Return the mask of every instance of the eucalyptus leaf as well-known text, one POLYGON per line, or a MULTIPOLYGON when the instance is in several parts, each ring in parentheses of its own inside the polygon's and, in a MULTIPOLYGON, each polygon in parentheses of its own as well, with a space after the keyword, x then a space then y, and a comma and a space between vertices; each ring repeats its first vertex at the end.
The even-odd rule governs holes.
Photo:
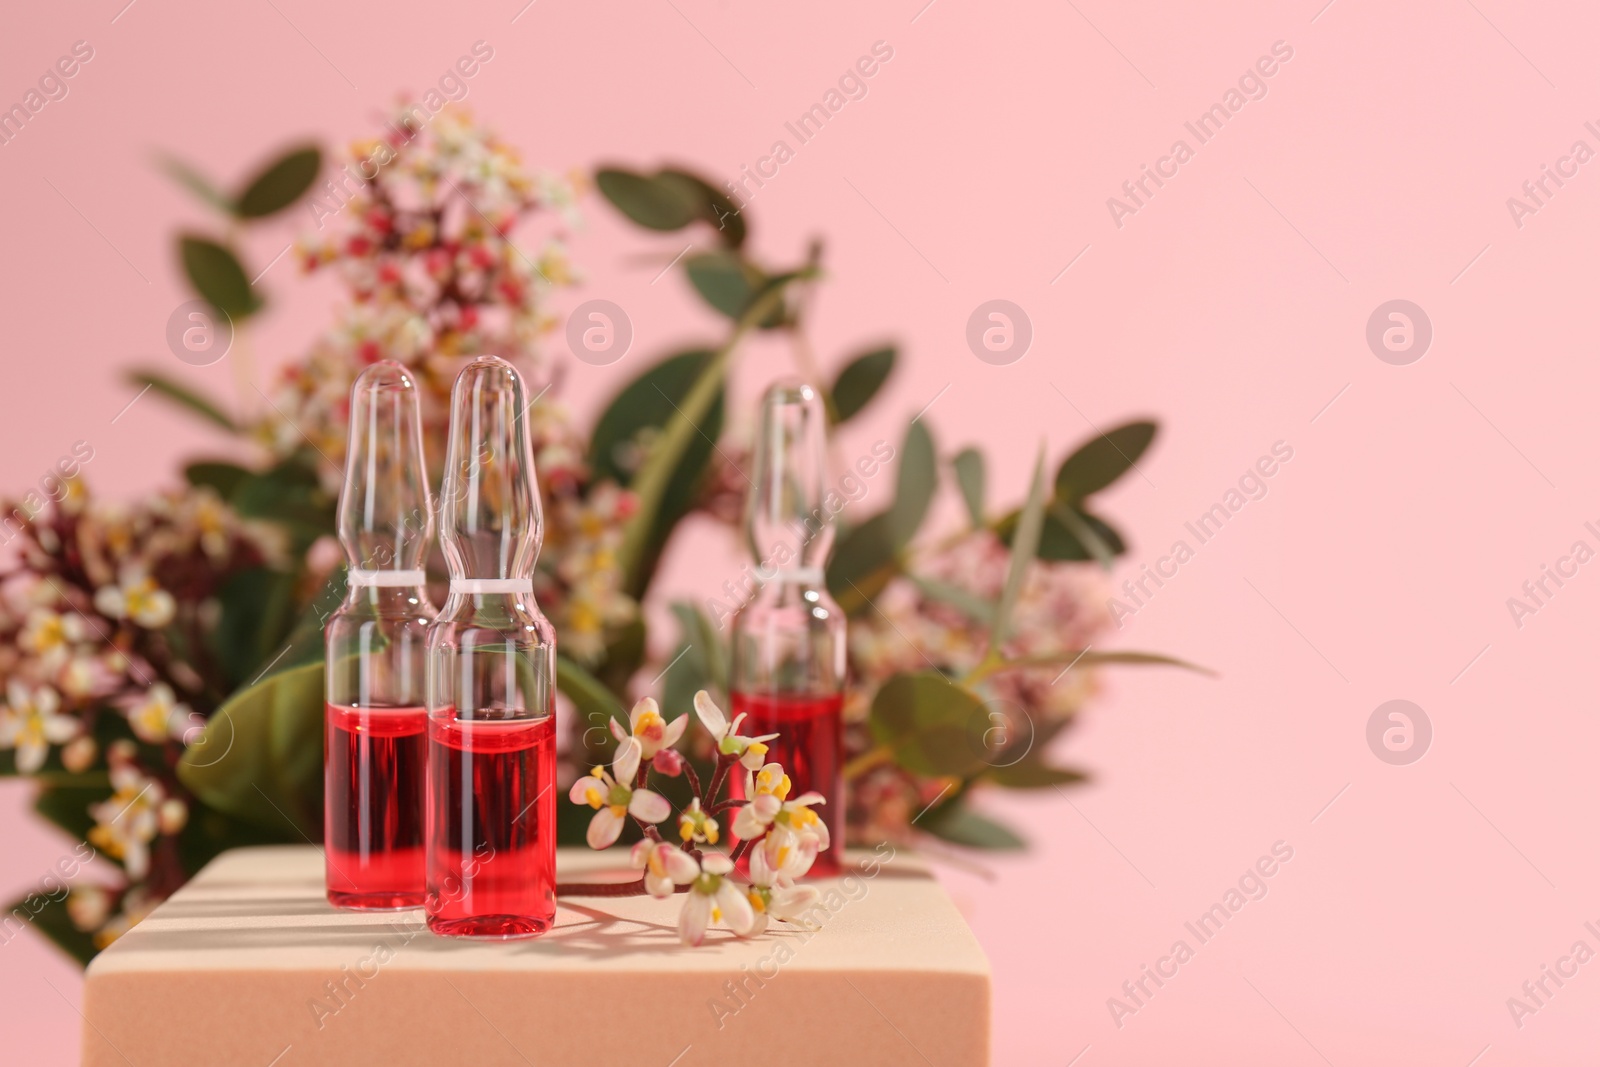
POLYGON ((1063 503, 1059 503, 1050 509, 1049 515, 1074 537, 1105 570, 1109 571, 1113 565, 1117 551, 1087 522, 1085 517, 1075 509, 1063 503))
POLYGON ((918 822, 920 828, 950 843, 989 850, 1019 850, 1027 847, 1027 842, 1013 831, 989 818, 979 814, 966 804, 958 802, 936 809, 918 822))
POLYGON ((290 206, 309 189, 321 170, 322 160, 320 149, 315 146, 302 146, 286 153, 268 165, 247 183, 235 202, 234 211, 239 217, 250 219, 269 216, 290 206))
POLYGON ((986 490, 986 470, 984 457, 977 449, 968 447, 956 455, 952 462, 958 486, 973 527, 978 528, 985 524, 984 505, 986 490))
POLYGON ((605 726, 608 720, 616 720, 623 724, 627 723, 627 711, 615 695, 587 670, 565 655, 558 654, 556 660, 558 689, 570 699, 582 717, 586 729, 605 726))
POLYGON ((897 673, 885 682, 874 695, 868 724, 875 741, 890 748, 898 765, 920 775, 966 777, 982 769, 988 754, 981 740, 991 721, 987 709, 977 695, 935 671, 897 673))
POLYGON ((984 779, 996 785, 1012 789, 1040 789, 1078 784, 1089 780, 1089 776, 1084 772, 1072 769, 1049 766, 1040 761, 1025 759, 1009 766, 998 767, 985 774, 984 779))
POLYGON ((747 227, 741 210, 732 199, 699 176, 685 170, 674 168, 663 168, 658 175, 658 180, 669 182, 675 181, 695 206, 699 218, 715 228, 724 244, 731 248, 741 247, 747 236, 747 227))
POLYGON ((231 433, 239 433, 242 429, 222 409, 216 402, 158 372, 146 370, 138 370, 129 373, 127 377, 132 384, 142 387, 149 387, 151 391, 199 415, 216 426, 231 433))
POLYGON ((1010 561, 1000 600, 995 612, 994 624, 991 629, 989 645, 990 655, 998 653, 1010 635, 1011 614, 1020 596, 1028 568, 1035 558, 1043 520, 1045 503, 1044 456, 1041 449, 1035 464, 1029 495, 1021 513, 1011 545, 1010 561))
POLYGON ((1114 428, 1089 440, 1063 461, 1056 474, 1055 491, 1057 496, 1066 502, 1079 502, 1113 483, 1135 465, 1157 435, 1157 424, 1149 421, 1133 421, 1114 428))
POLYGON ((863 612, 899 571, 898 550, 891 534, 890 515, 883 513, 847 529, 839 536, 826 569, 826 580, 829 591, 846 615, 857 615, 863 612))
POLYGON ((836 424, 844 423, 860 413, 873 399, 891 375, 897 361, 897 349, 893 346, 886 346, 862 354, 845 365, 836 378, 829 392, 831 417, 836 424))
MULTIPOLYGON (((43 894, 30 894, 15 901, 6 907, 4 914, 10 920, 23 917, 30 928, 36 931, 81 965, 86 965, 97 952, 92 933, 80 931, 72 921, 66 905, 68 897, 63 893, 59 898, 43 894)), ((0 945, 9 944, 15 933, 8 929, 0 945)))
POLYGON ((186 233, 179 238, 180 260, 186 276, 200 297, 225 314, 237 324, 259 310, 262 306, 240 262, 230 249, 208 238, 186 233))
POLYGON ((925 424, 919 418, 908 425, 900 453, 900 463, 897 471, 895 499, 888 513, 889 536, 897 549, 905 547, 913 539, 927 515, 937 486, 937 461, 933 441, 925 424))
POLYGON ((986 626, 992 625, 997 605, 959 586, 924 576, 912 574, 908 577, 926 597, 945 603, 961 611, 973 620, 986 626))
POLYGON ((261 827, 316 842, 322 835, 321 803, 324 714, 324 666, 320 658, 283 670, 277 670, 234 694, 209 719, 200 739, 186 749, 176 771, 184 785, 211 807, 261 827))
POLYGON ((667 232, 681 229, 699 218, 691 187, 678 180, 661 181, 656 177, 642 175, 619 167, 603 167, 596 172, 596 186, 604 197, 633 222, 648 229, 667 232))
POLYGON ((224 461, 196 461, 186 465, 184 469, 185 478, 191 486, 212 488, 225 500, 229 499, 239 487, 254 474, 249 469, 233 463, 224 461))
POLYGON ((698 294, 713 308, 732 319, 738 319, 749 306, 756 293, 766 282, 761 272, 740 258, 736 253, 719 250, 694 255, 686 258, 684 262, 689 281, 698 294))

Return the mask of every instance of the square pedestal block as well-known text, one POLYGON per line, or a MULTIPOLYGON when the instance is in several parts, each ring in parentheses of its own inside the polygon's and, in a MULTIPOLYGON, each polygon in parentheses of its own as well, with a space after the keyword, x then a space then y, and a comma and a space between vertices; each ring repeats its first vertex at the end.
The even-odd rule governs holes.
MULTIPOLYGON (((84 995, 86 1067, 235 1067, 507 1065, 566 1067, 603 1062, 649 1067, 745 1063, 793 1067, 971 1067, 989 1063, 990 978, 987 960, 961 915, 921 862, 906 852, 847 852, 843 877, 815 881, 824 894, 815 929, 802 930, 775 923, 760 937, 742 941, 715 927, 700 948, 681 946, 674 932, 683 897, 562 898, 552 931, 540 938, 506 943, 436 938, 425 927, 421 910, 373 913, 334 910, 325 900, 321 850, 286 846, 226 852, 90 964, 84 995)), ((557 861, 562 881, 626 878, 624 849, 603 853, 563 849, 557 861)))

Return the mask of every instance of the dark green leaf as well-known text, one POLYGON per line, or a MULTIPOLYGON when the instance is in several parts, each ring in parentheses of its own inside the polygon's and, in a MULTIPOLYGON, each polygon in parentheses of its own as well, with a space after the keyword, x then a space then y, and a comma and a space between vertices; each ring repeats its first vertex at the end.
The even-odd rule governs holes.
POLYGON ((230 433, 240 433, 240 428, 216 403, 197 392, 172 380, 157 372, 151 371, 133 371, 126 376, 132 384, 142 387, 150 387, 151 391, 190 410, 230 433))
POLYGON ((291 205, 308 190, 321 170, 322 160, 320 150, 314 146, 306 146, 288 152, 267 166, 249 182, 237 199, 235 210, 241 218, 259 218, 273 214, 291 205))
MULTIPOLYGON (((1038 552, 1038 558, 1051 562, 1070 561, 1087 561, 1095 558, 1094 553, 1069 530, 1052 508, 1046 515, 1038 552)), ((1085 526, 1091 529, 1113 556, 1121 556, 1126 550, 1126 545, 1118 532, 1102 520, 1080 509, 1072 509, 1085 526)))
POLYGON ((874 697, 868 724, 875 740, 893 750, 898 765, 920 775, 965 777, 982 769, 989 752, 984 745, 984 735, 991 725, 990 714, 978 696, 934 671, 896 674, 881 686, 874 697))
POLYGON ((199 296, 232 319, 236 325, 262 307, 241 264, 231 250, 207 238, 186 233, 179 238, 180 258, 185 274, 199 296))
POLYGON ((888 379, 896 364, 897 352, 895 346, 887 346, 860 355, 845 365, 835 380, 830 392, 832 417, 836 423, 846 422, 866 407, 888 379))
POLYGON ((217 593, 221 610, 217 623, 209 634, 212 650, 231 688, 247 682, 280 650, 294 621, 294 597, 296 582, 293 575, 265 567, 253 567, 232 574, 217 593))
POLYGON ((587 665, 590 672, 609 690, 620 698, 627 694, 632 680, 642 665, 648 650, 646 626, 643 617, 636 617, 629 621, 606 629, 606 651, 598 662, 587 665))
POLYGON ((1026 759, 1009 766, 996 768, 985 775, 985 779, 999 786, 1014 789, 1036 789, 1072 785, 1087 781, 1089 776, 1083 772, 1071 769, 1053 767, 1038 761, 1026 759))
POLYGON ((259 473, 253 473, 236 487, 229 501, 242 516, 279 522, 287 530, 296 553, 302 552, 318 538, 335 532, 336 498, 324 489, 311 456, 303 452, 287 458, 275 466, 259 473))
POLYGON ((95 822, 88 812, 89 806, 106 799, 111 793, 109 782, 104 786, 86 786, 64 785, 46 786, 39 791, 34 803, 35 812, 76 839, 84 839, 95 822))
POLYGON ((1103 568, 1110 571, 1117 552, 1094 528, 1081 513, 1067 504, 1058 502, 1049 512, 1050 516, 1075 538, 1103 568))
POLYGON ((649 229, 660 231, 673 231, 683 228, 700 217, 692 190, 692 186, 680 180, 663 181, 620 168, 601 168, 596 175, 596 183, 600 193, 633 222, 649 229))
MULTIPOLYGON (((66 905, 67 895, 63 893, 58 899, 54 896, 42 894, 31 894, 14 902, 5 909, 4 916, 26 921, 29 927, 41 934, 81 965, 86 965, 97 952, 92 935, 78 930, 71 920, 66 905)), ((5 933, 1 936, 0 945, 9 944, 16 931, 12 930, 8 922, 5 933)))
POLYGON ((1010 636, 1011 613, 1021 593, 1027 570, 1035 558, 1042 528, 1045 502, 1044 455, 1042 447, 1036 460, 1028 498, 1021 513, 1011 545, 1011 556, 1002 593, 996 609, 989 642, 991 654, 999 651, 1010 636))
POLYGON ((278 669, 228 699, 210 719, 201 738, 187 749, 178 766, 179 780, 206 803, 224 813, 278 833, 294 833, 314 842, 321 839, 322 748, 324 723, 324 665, 320 658, 285 669, 278 669))
POLYGON ((590 743, 589 729, 597 728, 604 729, 608 721, 614 719, 623 724, 627 724, 627 710, 612 692, 583 667, 564 655, 557 655, 557 686, 574 704, 585 728, 585 744, 590 743))
POLYGON ((848 616, 864 612, 898 571, 897 548, 891 535, 890 516, 884 513, 845 530, 837 541, 826 571, 828 590, 848 616))
POLYGON ((160 155, 158 159, 159 165, 168 175, 206 204, 226 214, 233 213, 233 205, 224 194, 196 170, 174 156, 160 155))
POLYGON ((919 419, 909 424, 900 452, 900 461, 897 473, 895 499, 888 513, 888 520, 890 537, 897 549, 905 547, 916 534, 927 514, 937 487, 937 462, 933 441, 924 423, 919 419))
MULTIPOLYGON (((589 455, 597 478, 611 478, 629 487, 652 449, 657 447, 666 424, 679 415, 696 383, 714 362, 712 352, 695 350, 673 355, 642 372, 611 401, 595 425, 589 455)), ((721 435, 724 415, 723 391, 719 386, 695 433, 691 435, 665 487, 644 546, 644 555, 629 578, 629 594, 638 595, 647 588, 667 535, 692 507, 715 450, 713 442, 721 435)))
POLYGON ((714 251, 690 256, 684 261, 689 280, 696 291, 710 306, 732 319, 738 319, 750 305, 755 295, 764 285, 766 280, 761 272, 741 259, 736 253, 725 251, 714 251))
POLYGON ((658 180, 666 182, 679 182, 685 196, 695 204, 699 218, 716 228, 724 244, 731 249, 741 247, 747 237, 747 227, 740 208, 726 195, 698 176, 680 169, 666 168, 658 174, 658 180))
POLYGON ((1016 850, 1026 848, 1027 842, 1014 832, 987 817, 977 813, 964 803, 954 803, 936 809, 920 820, 918 825, 931 834, 949 842, 974 848, 994 850, 1016 850))
POLYGON ((1154 422, 1136 421, 1119 426, 1091 439, 1064 460, 1056 475, 1055 492, 1059 498, 1070 503, 1077 503, 1111 484, 1137 463, 1156 436, 1157 426, 1154 422))
MULTIPOLYGON (((669 719, 691 710, 694 693, 703 688, 716 695, 728 692, 727 655, 723 638, 712 621, 694 603, 676 600, 670 607, 679 625, 680 639, 664 678, 661 699, 663 714, 669 719)), ((736 610, 739 604, 729 605, 729 611, 736 610)))
POLYGON ((249 469, 226 461, 198 461, 187 464, 184 469, 186 479, 191 486, 212 488, 225 500, 229 499, 238 488, 254 474, 249 469))
POLYGON ((952 462, 959 488, 971 522, 974 527, 981 527, 985 524, 984 505, 986 486, 986 471, 984 457, 974 448, 967 448, 955 456, 952 462))

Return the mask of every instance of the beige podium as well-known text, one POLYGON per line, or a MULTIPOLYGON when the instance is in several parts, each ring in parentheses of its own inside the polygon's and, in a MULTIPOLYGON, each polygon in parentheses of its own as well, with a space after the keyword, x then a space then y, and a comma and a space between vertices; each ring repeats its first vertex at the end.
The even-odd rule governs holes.
MULTIPOLYGON (((988 1064, 991 978, 983 951, 950 900, 920 862, 904 851, 848 852, 843 877, 816 881, 823 894, 815 928, 801 931, 778 923, 749 941, 715 929, 700 948, 681 947, 674 932, 682 898, 563 898, 552 932, 538 939, 495 943, 442 939, 427 932, 420 910, 384 913, 340 912, 325 903, 320 850, 289 846, 228 851, 95 960, 88 969, 84 997, 85 1067, 298 1067, 302 1065, 615 1067, 667 1067, 751 1063, 764 1067, 965 1066, 988 1064)), ((605 854, 563 849, 558 861, 563 881, 623 877, 621 848, 605 854)))

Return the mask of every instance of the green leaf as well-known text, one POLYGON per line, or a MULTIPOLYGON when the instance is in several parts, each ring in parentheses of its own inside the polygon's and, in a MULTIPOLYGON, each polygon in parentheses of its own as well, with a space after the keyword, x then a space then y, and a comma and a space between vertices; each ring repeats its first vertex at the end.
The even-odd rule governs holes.
POLYGON ((908 576, 923 594, 931 599, 940 601, 958 609, 975 621, 987 626, 992 625, 996 608, 995 604, 961 587, 928 577, 913 574, 908 576))
POLYGON ((1021 593, 1028 567, 1035 558, 1043 520, 1045 500, 1044 455, 1041 448, 1035 465, 1029 495, 1021 514, 1011 545, 1011 557, 1001 597, 997 606, 989 643, 990 655, 998 653, 1008 639, 1012 612, 1021 593))
POLYGON ((739 319, 730 335, 713 355, 677 408, 631 483, 639 505, 625 527, 618 557, 627 591, 639 597, 648 585, 658 551, 653 542, 667 492, 695 438, 708 436, 702 426, 716 401, 721 398, 728 368, 745 334, 775 310, 781 310, 784 281, 777 278, 739 319))
POLYGON ((608 720, 615 719, 623 724, 627 723, 627 710, 612 692, 587 670, 566 656, 557 654, 557 688, 570 699, 582 717, 586 727, 604 727, 608 720))
POLYGON ((280 650, 294 621, 296 579, 294 575, 265 567, 253 567, 232 574, 217 592, 221 614, 208 636, 212 649, 231 689, 247 681, 280 650))
POLYGON ((956 455, 952 462, 958 486, 972 524, 975 528, 984 526, 984 503, 986 487, 986 469, 983 455, 974 448, 967 448, 956 455))
POLYGON ((1215 676, 1216 672, 1203 666, 1178 658, 1162 654, 1127 650, 1109 651, 1077 650, 1063 650, 1049 655, 1021 657, 1001 660, 992 665, 985 673, 995 673, 1009 669, 1079 665, 1083 666, 1110 665, 1170 666, 1215 676))
MULTIPOLYGON (((1065 505, 1058 504, 1046 513, 1037 557, 1050 562, 1071 561, 1087 561, 1095 558, 1094 553, 1061 521, 1056 512, 1065 505)), ((1120 534, 1103 520, 1078 508, 1072 508, 1079 520, 1093 532, 1112 556, 1119 556, 1126 552, 1126 545, 1120 534)))
POLYGON ((914 537, 928 513, 937 485, 937 462, 933 441, 924 423, 919 419, 909 425, 900 451, 900 463, 897 471, 895 499, 888 513, 889 535, 897 549, 905 547, 914 537))
POLYGON ((199 415, 220 428, 231 433, 238 433, 242 430, 216 403, 198 392, 176 382, 158 372, 141 370, 128 373, 127 379, 133 384, 142 387, 148 387, 155 393, 199 415))
POLYGON ((658 173, 658 180, 670 183, 676 181, 685 194, 694 204, 699 218, 716 228, 724 244, 730 248, 740 248, 747 237, 747 228, 741 210, 729 197, 695 174, 677 168, 666 168, 658 173))
POLYGON ((725 407, 721 376, 714 353, 700 349, 675 354, 645 370, 617 394, 597 421, 590 445, 590 461, 598 479, 610 477, 624 487, 636 487, 649 468, 660 481, 659 491, 648 512, 644 506, 632 521, 644 524, 638 553, 627 573, 626 592, 640 597, 653 576, 658 557, 674 526, 692 509, 715 450, 714 442, 722 433, 725 407), (703 408, 689 425, 670 468, 664 466, 669 444, 665 428, 687 418, 691 408, 700 401, 692 399, 703 381, 709 382, 703 408))
POLYGON ((1027 842, 1010 829, 974 811, 964 803, 953 803, 934 810, 917 822, 920 827, 935 836, 955 844, 990 850, 1017 850, 1026 848, 1027 842))
MULTIPOLYGON (((14 902, 5 909, 5 916, 27 918, 29 926, 45 937, 81 965, 86 965, 98 951, 94 944, 92 934, 79 931, 72 922, 66 906, 67 897, 64 893, 59 899, 43 894, 31 894, 14 902)), ((0 944, 8 944, 15 933, 8 930, 0 944)))
POLYGON ((685 601, 673 601, 670 608, 679 625, 680 640, 664 677, 661 696, 662 713, 671 720, 677 714, 691 711, 694 694, 702 688, 716 694, 728 692, 728 656, 723 639, 712 622, 695 604, 685 601))
POLYGON ((888 379, 896 364, 897 352, 895 346, 885 346, 859 356, 847 363, 835 380, 829 394, 831 401, 830 411, 834 424, 844 423, 856 415, 867 406, 888 379))
POLYGON ((165 173, 207 205, 226 214, 232 214, 234 206, 224 194, 196 170, 177 158, 169 155, 161 155, 157 157, 158 164, 165 173))
POLYGON ((41 788, 33 804, 35 813, 77 839, 84 839, 95 824, 88 810, 90 806, 106 799, 111 793, 108 782, 103 786, 54 785, 41 788))
POLYGON ((890 515, 883 513, 845 530, 836 543, 826 570, 826 579, 829 592, 847 615, 857 615, 866 609, 899 570, 896 545, 891 535, 890 515))
POLYGON ((308 190, 320 172, 322 164, 321 151, 315 146, 305 146, 288 152, 267 166, 246 184, 244 191, 237 197, 235 213, 242 218, 261 218, 275 213, 291 205, 308 190))
POLYGON ((336 497, 323 487, 314 462, 304 450, 261 472, 253 473, 239 483, 229 501, 242 516, 278 522, 290 534, 291 546, 297 555, 304 552, 316 539, 336 532, 336 497))
POLYGON ((1154 422, 1134 421, 1117 427, 1088 441, 1064 460, 1057 472, 1055 482, 1055 494, 1064 501, 1076 503, 1110 485, 1135 465, 1154 439, 1158 428, 1154 422))
POLYGON ((237 324, 260 309, 263 304, 253 291, 243 267, 230 249, 209 239, 186 233, 179 238, 180 259, 185 273, 198 295, 237 324))
POLYGON ((719 250, 690 256, 684 262, 689 281, 696 291, 710 306, 732 319, 738 319, 749 306, 755 294, 766 282, 761 272, 732 252, 719 250))
POLYGON ((985 779, 996 785, 1012 789, 1040 789, 1078 784, 1089 780, 1089 776, 1081 771, 1050 766, 1038 761, 1025 759, 1009 766, 998 767, 984 775, 985 779))
POLYGON ((688 225, 699 217, 691 187, 680 181, 662 181, 620 168, 607 167, 597 170, 596 183, 602 195, 633 222, 648 229, 660 231, 675 231, 688 225))
POLYGON ((193 487, 208 487, 214 490, 225 500, 229 499, 238 488, 253 475, 252 470, 233 463, 224 461, 196 461, 186 465, 184 469, 185 479, 193 487))
POLYGON ((229 698, 209 720, 201 738, 186 751, 178 764, 178 776, 185 786, 216 810, 276 832, 294 833, 314 842, 321 840, 322 757, 324 720, 324 665, 320 658, 285 669, 278 669, 229 698))
POLYGON ((891 749, 899 766, 920 775, 965 777, 983 768, 988 752, 983 745, 983 735, 992 724, 986 707, 976 695, 934 671, 895 674, 881 686, 874 697, 869 718, 869 729, 877 742, 891 749))
POLYGON ((1050 517, 1058 522, 1107 571, 1112 568, 1117 551, 1093 528, 1082 514, 1075 509, 1063 503, 1058 503, 1049 510, 1050 517))
POLYGON ((614 166, 597 171, 596 182, 601 193, 630 220, 649 229, 666 232, 679 230, 698 220, 706 222, 716 228, 723 243, 730 248, 740 247, 746 238, 747 230, 742 214, 729 197, 695 174, 679 168, 664 168, 652 177, 614 166))

